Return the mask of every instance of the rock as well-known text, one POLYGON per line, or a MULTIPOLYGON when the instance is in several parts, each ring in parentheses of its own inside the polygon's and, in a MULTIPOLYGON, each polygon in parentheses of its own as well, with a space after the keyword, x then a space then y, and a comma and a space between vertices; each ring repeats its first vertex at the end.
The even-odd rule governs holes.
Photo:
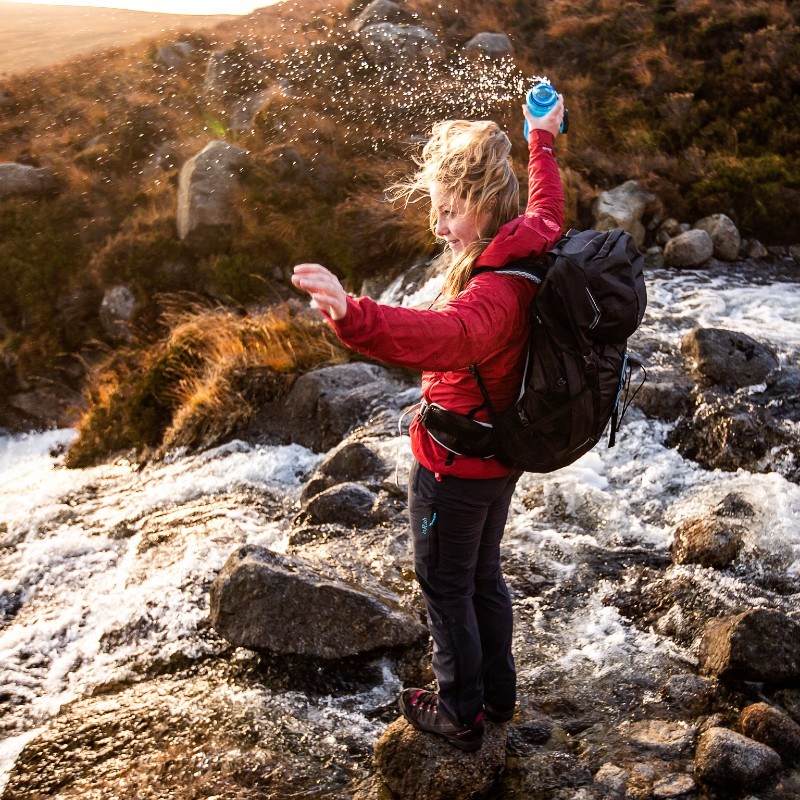
POLYGON ((688 385, 682 383, 658 382, 648 380, 641 386, 632 402, 634 406, 638 407, 645 415, 670 422, 674 421, 686 415, 690 409, 690 390, 688 385))
POLYGON ((766 258, 769 254, 767 248, 759 241, 755 239, 748 240, 745 240, 742 244, 743 255, 748 258, 761 259, 766 258))
POLYGON ((681 230, 679 222, 673 218, 668 218, 661 223, 656 233, 656 243, 663 248, 670 239, 680 234, 681 230))
POLYGON ((664 263, 662 247, 656 245, 649 248, 645 251, 644 266, 645 268, 650 270, 661 269, 664 263))
POLYGON ((415 21, 414 15, 398 4, 389 0, 372 0, 358 15, 350 24, 351 30, 358 32, 369 26, 382 23, 393 23, 398 25, 411 24, 415 21))
POLYGON ((758 472, 778 472, 790 480, 800 479, 800 446, 793 438, 790 432, 772 412, 780 409, 766 408, 719 391, 700 397, 693 415, 687 419, 680 419, 677 424, 667 435, 665 442, 669 447, 676 447, 685 458, 692 459, 706 468, 733 471, 742 468, 758 472))
POLYGON ((688 230, 671 239, 666 243, 664 251, 664 263, 665 267, 689 268, 704 266, 711 258, 713 254, 713 243, 709 234, 702 230, 688 230))
POLYGON ((602 192, 593 205, 594 228, 600 231, 605 231, 620 227, 632 234, 639 248, 643 248, 646 232, 643 222, 643 217, 656 211, 658 207, 657 197, 641 188, 637 181, 630 180, 615 188, 602 192))
POLYGON ((695 755, 694 773, 704 782, 741 791, 743 789, 754 789, 762 786, 780 771, 782 767, 780 756, 771 748, 725 728, 711 728, 701 736, 695 755))
POLYGON ((358 783, 354 788, 352 796, 352 800, 394 800, 393 796, 388 788, 383 782, 378 775, 372 775, 358 783))
POLYGON ((674 563, 694 563, 720 569, 730 565, 738 555, 743 545, 743 527, 726 519, 712 517, 710 518, 695 518, 683 521, 674 532, 671 550, 674 563))
POLYGON ((506 726, 486 724, 486 731, 481 749, 473 753, 462 752, 440 738, 418 731, 401 717, 389 725, 375 746, 375 766, 380 777, 397 798, 404 800, 452 800, 480 796, 492 787, 503 770, 505 763, 506 726))
POLYGON ((34 426, 39 428, 58 427, 72 427, 77 424, 84 404, 81 394, 62 385, 44 385, 14 394, 7 398, 8 406, 23 415, 27 423, 24 427, 34 426))
POLYGON ((221 141, 210 142, 199 154, 189 160, 180 171, 177 216, 178 237, 197 255, 206 255, 225 251, 229 248, 233 235, 239 224, 239 217, 233 206, 233 195, 239 184, 239 177, 245 163, 247 151, 221 141))
POLYGON ((743 735, 768 746, 772 748, 783 758, 792 761, 800 756, 800 726, 785 713, 774 706, 761 702, 747 706, 742 711, 739 718, 739 728, 743 735))
POLYGON ((599 770, 595 773, 593 781, 594 785, 613 800, 617 800, 625 797, 625 791, 629 776, 627 771, 609 762, 602 764, 599 770))
POLYGON ((314 524, 337 523, 356 526, 365 526, 373 522, 373 509, 378 497, 365 487, 357 483, 348 483, 337 485, 323 491, 315 496, 308 504, 305 510, 306 521, 314 524))
POLYGON ((0 91, 0 110, 10 108, 15 104, 13 97, 4 91, 0 91))
POLYGON ((788 247, 788 253, 794 260, 798 264, 800 264, 800 244, 793 244, 788 247))
POLYGON ((660 692, 662 699, 669 705, 678 710, 686 712, 694 716, 706 713, 710 710, 712 702, 719 689, 719 684, 715 679, 703 677, 690 673, 671 676, 661 687, 660 692))
POLYGON ((463 47, 463 51, 468 54, 474 54, 487 56, 491 58, 499 59, 512 57, 514 53, 513 45, 508 34, 504 33, 480 32, 471 38, 463 47))
POLYGON ((652 795, 655 800, 662 800, 668 798, 678 798, 687 796, 696 792, 697 788, 695 781, 690 775, 684 774, 673 774, 656 781, 653 785, 652 790, 652 795))
POLYGON ((405 387, 392 379, 388 370, 379 366, 355 362, 313 370, 299 377, 284 400, 268 404, 256 415, 252 426, 253 432, 278 436, 283 442, 295 442, 318 452, 328 450, 341 442, 349 431, 368 420, 376 412, 395 407, 391 404, 403 395, 405 387))
POLYGON ((690 361, 692 370, 697 376, 715 384, 729 386, 748 386, 765 382, 768 376, 779 367, 779 363, 773 351, 745 334, 720 328, 694 328, 684 335, 681 341, 681 352, 690 361))
POLYGON ((129 338, 132 334, 129 324, 135 312, 137 305, 136 297, 126 285, 119 285, 106 290, 101 303, 99 315, 101 323, 106 332, 111 336, 129 338))
POLYGON ((56 193, 58 188, 57 180, 53 172, 47 169, 16 163, 0 163, 0 200, 12 197, 20 197, 24 196, 42 198, 56 193))
POLYGON ((403 77, 411 70, 423 68, 427 65, 440 63, 445 56, 444 48, 435 36, 424 28, 417 26, 402 26, 390 23, 380 23, 363 27, 358 35, 361 46, 367 59, 374 68, 389 70, 399 78, 403 77))
POLYGON ((144 178, 151 179, 157 176, 162 172, 171 170, 177 167, 181 161, 180 149, 177 143, 173 141, 162 142, 162 143, 155 147, 152 153, 142 168, 142 175, 144 178))
POLYGON ((182 41, 175 41, 162 46, 157 52, 155 58, 155 63, 170 70, 176 70, 186 64, 194 49, 190 42, 182 41))
POLYGON ((699 230, 704 230, 710 235, 713 245, 713 254, 716 258, 726 261, 733 261, 738 258, 741 240, 738 229, 731 219, 724 214, 715 214, 697 221, 692 228, 699 230))
POLYGON ((661 720, 641 720, 631 724, 620 731, 625 736, 631 741, 640 746, 656 752, 665 757, 677 757, 692 744, 694 737, 693 729, 684 722, 672 722, 661 720))
POLYGON ((747 611, 737 615, 709 621, 703 633, 699 651, 699 661, 704 673, 715 675, 724 680, 730 679, 774 683, 785 683, 800 679, 800 624, 779 611, 760 608, 747 611))
POLYGON ((319 466, 301 494, 301 502, 305 502, 316 494, 337 484, 347 481, 356 481, 381 483, 390 472, 390 468, 375 451, 361 441, 346 441, 339 447, 319 466))
POLYGON ((412 645, 427 635, 423 626, 407 611, 400 606, 398 599, 386 590, 365 591, 346 582, 332 569, 317 566, 299 558, 282 555, 254 545, 246 545, 232 554, 212 584, 210 589, 211 623, 221 636, 240 646, 283 654, 295 654, 327 659, 337 659, 378 649, 412 645))

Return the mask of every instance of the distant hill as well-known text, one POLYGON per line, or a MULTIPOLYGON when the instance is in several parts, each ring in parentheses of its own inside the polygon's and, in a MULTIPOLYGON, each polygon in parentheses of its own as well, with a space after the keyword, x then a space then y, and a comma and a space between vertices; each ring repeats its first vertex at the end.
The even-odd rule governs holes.
POLYGON ((103 8, 51 5, 32 5, 0 1, 0 75, 7 75, 33 68, 46 67, 72 57, 111 47, 127 45, 145 37, 152 37, 182 28, 201 29, 231 18, 223 15, 211 16, 178 15, 103 8))

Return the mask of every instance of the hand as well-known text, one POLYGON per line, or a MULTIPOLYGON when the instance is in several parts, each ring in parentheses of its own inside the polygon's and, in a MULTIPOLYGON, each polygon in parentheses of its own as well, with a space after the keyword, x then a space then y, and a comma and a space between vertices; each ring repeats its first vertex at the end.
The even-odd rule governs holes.
POLYGON ((304 263, 294 267, 292 282, 296 287, 309 293, 319 308, 336 321, 343 319, 347 310, 347 295, 335 275, 322 265, 304 263))
POLYGON ((524 116, 528 123, 529 131, 540 129, 548 131, 557 136, 560 130, 564 115, 564 103, 563 96, 559 94, 559 99, 556 105, 544 117, 536 117, 530 113, 527 104, 523 104, 522 108, 524 116))

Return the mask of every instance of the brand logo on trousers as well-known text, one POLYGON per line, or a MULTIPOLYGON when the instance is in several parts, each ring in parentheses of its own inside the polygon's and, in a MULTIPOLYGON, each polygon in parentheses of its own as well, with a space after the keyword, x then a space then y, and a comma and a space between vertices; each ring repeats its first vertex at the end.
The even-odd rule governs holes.
POLYGON ((431 519, 429 524, 427 517, 422 517, 422 535, 424 536, 428 534, 429 528, 433 527, 437 517, 437 512, 434 512, 431 519))

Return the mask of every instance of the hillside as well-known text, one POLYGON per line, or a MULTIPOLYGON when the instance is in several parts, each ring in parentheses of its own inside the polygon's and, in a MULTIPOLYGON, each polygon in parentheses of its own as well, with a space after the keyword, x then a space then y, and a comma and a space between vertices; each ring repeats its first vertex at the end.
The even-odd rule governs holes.
POLYGON ((32 69, 48 67, 70 58, 110 47, 119 47, 131 44, 146 37, 166 35, 171 31, 187 27, 200 29, 230 18, 226 16, 199 16, 152 13, 105 8, 49 5, 31 5, 0 1, 0 18, 3 24, 0 30, 0 77, 32 69))
MULTIPOLYGON (((423 207, 392 208, 383 193, 393 174, 409 168, 410 154, 437 118, 495 118, 511 135, 518 174, 525 180, 519 101, 529 76, 547 74, 568 99, 572 131, 558 143, 571 225, 591 225, 591 204, 599 192, 633 177, 659 196, 669 214, 687 222, 709 213, 726 212, 747 235, 772 245, 800 242, 800 36, 800 7, 795 3, 643 0, 633 3, 501 0, 491 6, 470 0, 445 8, 431 0, 405 2, 405 18, 435 35, 443 59, 403 73, 395 64, 372 64, 351 24, 361 4, 304 0, 272 6, 202 31, 190 29, 73 60, 58 67, 0 79, 0 160, 43 168, 54 176, 50 193, 40 198, 0 198, 0 280, 1 394, 28 397, 28 412, 0 415, 0 424, 23 424, 55 394, 74 397, 92 374, 92 403, 107 404, 116 392, 138 384, 141 363, 162 364, 155 352, 168 339, 169 323, 187 308, 244 310, 293 297, 287 278, 292 265, 306 259, 331 265, 357 290, 364 278, 384 279, 435 249, 423 207), (240 226, 230 242, 207 254, 191 249, 176 234, 178 182, 181 167, 212 140, 222 140, 248 151, 233 202, 240 226), (507 31, 514 44, 514 59, 501 62, 465 58, 462 45, 480 31, 507 31), (135 301, 135 313, 124 335, 101 321, 100 307, 111 289, 122 285, 135 301), (191 52, 173 68, 157 63, 158 48, 179 39, 191 52), (209 65, 222 50, 223 74, 208 82, 209 65)), ((159 422, 149 435, 156 446, 173 408, 175 371, 156 372, 139 400, 159 422)), ((70 416, 52 412, 43 418, 64 423, 70 416)))

